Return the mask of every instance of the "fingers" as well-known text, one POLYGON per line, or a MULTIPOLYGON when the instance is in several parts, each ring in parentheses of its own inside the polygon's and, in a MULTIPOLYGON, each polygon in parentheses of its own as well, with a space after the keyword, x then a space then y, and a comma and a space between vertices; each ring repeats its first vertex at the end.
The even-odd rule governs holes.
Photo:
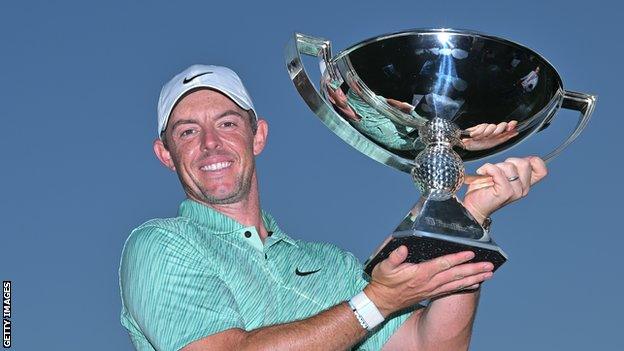
POLYGON ((445 294, 453 293, 463 289, 475 289, 483 281, 492 277, 493 264, 488 262, 466 263, 476 257, 473 252, 467 251, 446 255, 417 264, 405 263, 408 251, 404 245, 396 249, 383 261, 374 268, 371 282, 365 289, 368 296, 387 314, 418 302, 445 294))
POLYGON ((331 104, 343 109, 347 107, 347 99, 341 89, 333 89, 328 83, 327 90, 327 97, 331 104))
POLYGON ((473 149, 477 145, 477 149, 489 148, 504 142, 517 135, 515 128, 517 124, 517 121, 512 121, 510 122, 502 122, 498 124, 488 124, 484 123, 466 129, 470 137, 462 140, 462 141, 468 149, 473 149), (483 141, 486 144, 473 144, 479 141, 483 141))
POLYGON ((530 184, 532 185, 538 182, 546 176, 548 172, 545 162, 539 157, 532 156, 528 158, 532 170, 530 184))
POLYGON ((492 135, 498 135, 502 133, 511 131, 515 129, 518 123, 519 122, 515 120, 508 122, 502 122, 498 124, 491 124, 485 123, 479 124, 469 128, 465 129, 465 131, 469 132, 470 136, 478 138, 486 137, 492 135))
POLYGON ((494 124, 488 124, 484 130, 481 135, 477 136, 476 139, 481 139, 489 137, 495 130, 498 127, 494 124))
POLYGON ((544 162, 541 158, 533 156, 523 158, 510 158, 505 161, 505 163, 513 163, 516 167, 518 171, 519 180, 522 184, 523 190, 522 196, 526 196, 528 193, 531 186, 544 178, 547 174, 547 168, 544 162))
POLYGON ((460 253, 451 254, 439 257, 419 264, 420 268, 426 272, 430 277, 447 270, 453 267, 469 261, 474 258, 475 254, 470 251, 458 252, 460 253))
POLYGON ((480 283, 478 283, 473 285, 472 285, 461 290, 467 291, 474 290, 475 290, 479 288, 480 287, 480 283))
POLYGON ((488 124, 484 123, 482 124, 480 124, 467 129, 465 130, 469 132, 471 137, 477 137, 481 135, 485 130, 487 128, 488 124))
POLYGON ((407 257, 408 253, 408 250, 406 246, 402 245, 393 251, 391 253, 387 260, 389 264, 393 267, 399 266, 400 264, 404 262, 407 257))
MULTIPOLYGON (((474 192, 478 190, 487 188, 495 186, 493 181, 485 181, 478 182, 472 183, 468 183, 469 187, 466 193, 466 195, 470 193, 474 192)), ((492 179, 489 176, 488 179, 492 179)))
POLYGON ((469 186, 464 199, 464 205, 476 219, 481 219, 487 217, 497 210, 506 205, 527 195, 532 185, 538 182, 547 175, 547 169, 544 161, 537 157, 527 157, 525 158, 510 158, 501 163, 495 164, 486 163, 477 170, 477 174, 490 176, 494 185, 490 187, 482 189, 476 184, 469 186))
POLYGON ((492 136, 496 136, 502 133, 506 130, 508 126, 508 122, 504 122, 497 124, 489 124, 485 123, 466 129, 470 133, 470 137, 478 140, 486 138, 492 136))
POLYGON ((390 253, 390 255, 378 265, 380 270, 385 273, 390 272, 395 269, 403 263, 407 257, 408 253, 408 249, 403 244, 390 253))
POLYGON ((465 131, 470 132, 474 131, 476 129, 483 124, 479 124, 481 125, 476 125, 465 129, 465 131))
POLYGON ((492 133, 492 135, 498 135, 506 131, 508 124, 507 122, 503 122, 498 124, 492 133))
POLYGON ((490 163, 486 163, 478 169, 477 169, 476 173, 482 175, 487 175, 491 176, 494 183, 493 192, 495 196, 510 196, 513 194, 513 190, 506 175, 505 174, 502 169, 490 163))
POLYGON ((491 279, 494 273, 490 271, 469 276, 456 280, 454 280, 440 286, 436 289, 432 291, 432 296, 437 296, 459 291, 478 287, 478 285, 484 281, 491 279))
POLYGON ((489 262, 481 262, 477 263, 472 263, 462 264, 454 267, 445 271, 439 273, 435 275, 432 279, 438 286, 442 286, 450 282, 464 279, 464 278, 484 273, 491 272, 494 268, 493 264, 489 262))
MULTIPOLYGON (((524 171, 524 169, 514 163, 508 160, 505 162, 497 164, 498 167, 502 169, 507 179, 508 184, 513 190, 514 196, 512 197, 514 200, 522 197, 525 195, 525 186, 523 186, 522 178, 530 178, 530 169, 528 173, 524 171), (523 172, 520 172, 520 169, 523 169, 523 172)), ((528 170, 528 160, 526 163, 526 167, 528 170)), ((528 193, 528 188, 526 190, 528 193)))
POLYGON ((484 175, 486 174, 491 176, 493 181, 498 187, 495 192, 508 190, 512 190, 515 199, 526 196, 529 191, 531 186, 543 179, 548 173, 546 165, 542 159, 534 156, 523 158, 509 158, 503 162, 494 165, 487 163, 477 170, 477 174, 484 175), (508 181, 514 178, 519 177, 517 181, 508 181))
POLYGON ((531 184, 532 167, 530 165, 529 158, 508 158, 504 163, 510 163, 514 164, 517 170, 517 175, 519 178, 516 182, 522 185, 522 192, 521 196, 523 197, 527 195, 529 191, 531 184))

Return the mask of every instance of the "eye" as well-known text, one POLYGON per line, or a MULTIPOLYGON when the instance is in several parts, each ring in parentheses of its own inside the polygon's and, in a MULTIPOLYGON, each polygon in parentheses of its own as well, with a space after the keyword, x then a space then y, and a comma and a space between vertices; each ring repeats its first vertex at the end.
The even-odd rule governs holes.
POLYGON ((222 127, 227 128, 233 128, 237 126, 237 124, 235 122, 231 121, 224 121, 221 125, 222 127))
POLYGON ((183 138, 191 135, 197 132, 196 131, 195 129, 186 129, 182 131, 181 131, 179 135, 183 138))

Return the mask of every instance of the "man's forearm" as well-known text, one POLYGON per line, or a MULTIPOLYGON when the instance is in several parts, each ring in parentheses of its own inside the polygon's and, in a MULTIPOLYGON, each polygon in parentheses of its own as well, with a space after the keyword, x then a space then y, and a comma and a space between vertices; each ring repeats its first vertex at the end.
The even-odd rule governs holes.
POLYGON ((345 303, 341 303, 326 310, 316 315, 303 320, 259 328, 248 332, 238 329, 231 329, 193 342, 182 350, 186 351, 223 350, 345 350, 350 348, 363 338, 366 334, 366 330, 361 326, 350 307, 345 303))
POLYGON ((302 320, 289 323, 265 327, 248 332, 241 346, 241 350, 345 350, 350 348, 366 335, 366 331, 359 323, 350 307, 344 302, 312 317, 302 320))
POLYGON ((447 350, 451 351, 463 350, 467 350, 469 345, 474 320, 479 298, 479 290, 467 292, 450 295, 433 300, 425 310, 417 321, 418 325, 416 329, 417 338, 423 350, 447 350))

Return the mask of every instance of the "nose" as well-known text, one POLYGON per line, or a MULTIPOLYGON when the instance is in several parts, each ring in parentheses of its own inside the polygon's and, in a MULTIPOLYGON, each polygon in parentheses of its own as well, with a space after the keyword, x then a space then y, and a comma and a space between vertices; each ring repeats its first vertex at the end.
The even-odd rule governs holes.
POLYGON ((217 131, 213 128, 208 128, 203 131, 202 140, 202 150, 208 150, 221 148, 222 144, 221 142, 221 138, 217 131))

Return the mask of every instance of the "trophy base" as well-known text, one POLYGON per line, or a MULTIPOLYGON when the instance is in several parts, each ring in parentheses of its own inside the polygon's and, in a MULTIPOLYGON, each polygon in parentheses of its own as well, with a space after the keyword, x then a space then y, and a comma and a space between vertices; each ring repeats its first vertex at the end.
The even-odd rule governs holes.
POLYGON ((471 251, 475 253, 475 257, 469 262, 492 262, 496 271, 507 259, 507 255, 493 241, 485 242, 472 239, 440 234, 431 233, 417 230, 408 230, 394 233, 383 247, 372 257, 365 264, 364 271, 370 276, 374 267, 379 263, 389 256, 392 251, 402 245, 405 245, 408 249, 408 256, 405 262, 414 263, 419 263, 445 255, 465 251, 471 251))

